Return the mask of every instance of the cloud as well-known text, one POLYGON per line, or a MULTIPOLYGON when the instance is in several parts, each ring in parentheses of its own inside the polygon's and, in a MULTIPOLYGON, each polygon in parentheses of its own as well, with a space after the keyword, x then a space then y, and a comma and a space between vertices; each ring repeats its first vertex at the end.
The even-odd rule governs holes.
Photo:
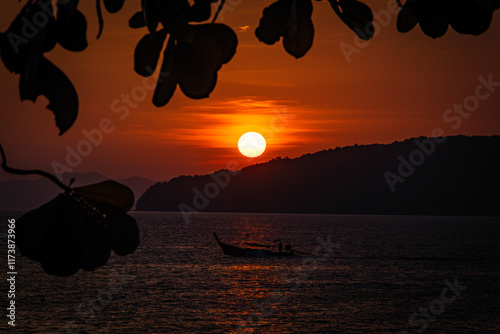
POLYGON ((239 137, 246 132, 253 131, 260 133, 264 136, 268 144, 269 149, 276 150, 302 146, 312 143, 318 143, 326 136, 330 136, 335 129, 341 127, 342 121, 334 120, 325 118, 326 110, 302 105, 292 100, 271 100, 248 96, 236 99, 230 99, 222 101, 207 101, 203 104, 184 107, 177 114, 179 118, 175 120, 177 127, 167 134, 169 140, 189 145, 198 146, 209 148, 235 148, 239 137))

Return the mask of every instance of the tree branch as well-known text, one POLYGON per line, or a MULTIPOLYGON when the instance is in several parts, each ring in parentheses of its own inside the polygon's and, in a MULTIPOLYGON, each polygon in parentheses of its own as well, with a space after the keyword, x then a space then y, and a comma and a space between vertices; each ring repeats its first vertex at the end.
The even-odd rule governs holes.
POLYGON ((213 23, 215 22, 225 3, 225 0, 221 0, 221 2, 213 19, 212 22, 213 23))
POLYGON ((67 191, 71 190, 71 188, 62 183, 58 178, 51 174, 47 172, 40 170, 24 170, 12 168, 7 166, 7 162, 5 153, 1 144, 0 145, 0 153, 2 158, 2 162, 1 166, 5 172, 18 175, 39 175, 43 176, 47 178, 53 182, 58 186, 64 190, 67 191))
POLYGON ((98 20, 99 28, 97 36, 97 39, 99 39, 103 31, 103 27, 104 23, 102 14, 101 5, 101 0, 96 0, 96 8, 98 20))

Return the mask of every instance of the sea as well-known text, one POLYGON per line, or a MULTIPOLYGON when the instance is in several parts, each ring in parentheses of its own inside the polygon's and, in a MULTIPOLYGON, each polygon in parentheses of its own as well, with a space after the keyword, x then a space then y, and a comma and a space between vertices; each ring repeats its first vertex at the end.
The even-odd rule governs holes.
POLYGON ((81 271, 71 277, 56 277, 47 275, 38 264, 16 253, 15 298, 15 326, 9 325, 7 289, 7 219, 19 219, 20 211, 1 211, 1 247, 3 311, 0 329, 15 333, 303 333, 500 333, 500 218, 484 217, 442 217, 408 216, 200 213, 183 216, 179 213, 153 212, 131 212, 138 222, 141 235, 140 245, 133 254, 126 256, 113 255, 106 265, 91 272, 81 271), (276 239, 298 251, 295 257, 236 258, 224 255, 213 235, 214 231, 225 244, 241 245, 245 242, 277 245, 276 239))

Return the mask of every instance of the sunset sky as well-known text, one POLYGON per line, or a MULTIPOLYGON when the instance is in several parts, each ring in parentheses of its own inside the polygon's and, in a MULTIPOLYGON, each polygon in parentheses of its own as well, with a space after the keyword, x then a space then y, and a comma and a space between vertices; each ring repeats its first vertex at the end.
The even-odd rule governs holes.
MULTIPOLYGON (((97 22, 94 1, 80 1, 80 8, 87 17, 89 46, 84 52, 74 53, 64 50, 59 46, 47 55, 73 82, 79 95, 80 107, 78 119, 68 132, 59 137, 52 112, 44 108, 48 100, 39 97, 36 104, 20 101, 18 87, 19 78, 0 66, 0 139, 12 167, 51 171, 54 160, 66 165, 67 147, 74 149, 87 137, 81 132, 98 128, 102 119, 110 119, 115 130, 103 135, 103 142, 71 170, 75 172, 98 172, 111 178, 124 178, 137 175, 161 181, 183 174, 202 174, 225 168, 231 161, 240 167, 269 160, 278 156, 295 157, 325 149, 356 144, 387 143, 421 135, 430 136, 435 128, 442 128, 445 134, 487 135, 500 134, 500 87, 455 129, 442 118, 446 110, 474 95, 481 76, 500 82, 500 11, 494 14, 492 25, 486 33, 477 37, 459 34, 450 28, 445 36, 434 40, 423 34, 418 26, 406 35, 396 31, 396 15, 391 15, 389 25, 380 26, 375 38, 347 60, 340 46, 343 42, 354 46, 355 36, 336 16, 327 1, 313 1, 314 45, 307 55, 298 60, 286 53, 281 42, 268 46, 258 41, 254 34, 263 10, 273 1, 228 1, 227 9, 218 20, 234 28, 239 40, 236 56, 219 71, 217 86, 208 99, 196 100, 187 99, 178 88, 169 105, 158 109, 151 103, 153 90, 126 114, 113 112, 112 104, 124 94, 130 95, 136 86, 143 86, 143 79, 133 71, 133 54, 136 44, 146 32, 145 28, 136 30, 128 28, 128 20, 139 8, 140 1, 127 0, 123 10, 115 14, 104 13, 104 33, 97 41, 97 22), (267 139, 267 148, 262 156, 252 159, 242 156, 237 149, 238 138, 247 131, 260 132, 267 139)), ((0 30, 5 31, 22 6, 17 1, 9 0, 0 5, 0 30)), ((375 13, 387 8, 387 1, 366 1, 375 13)), ((13 177, 1 171, 0 181, 13 177)))

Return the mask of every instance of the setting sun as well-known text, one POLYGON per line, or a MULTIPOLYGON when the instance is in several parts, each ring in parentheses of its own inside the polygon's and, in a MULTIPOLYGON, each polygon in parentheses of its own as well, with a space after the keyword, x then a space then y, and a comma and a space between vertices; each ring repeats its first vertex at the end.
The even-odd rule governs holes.
POLYGON ((238 148, 242 154, 248 157, 252 158, 260 156, 264 152, 266 148, 266 142, 263 136, 256 132, 247 132, 241 136, 238 142, 238 148))

